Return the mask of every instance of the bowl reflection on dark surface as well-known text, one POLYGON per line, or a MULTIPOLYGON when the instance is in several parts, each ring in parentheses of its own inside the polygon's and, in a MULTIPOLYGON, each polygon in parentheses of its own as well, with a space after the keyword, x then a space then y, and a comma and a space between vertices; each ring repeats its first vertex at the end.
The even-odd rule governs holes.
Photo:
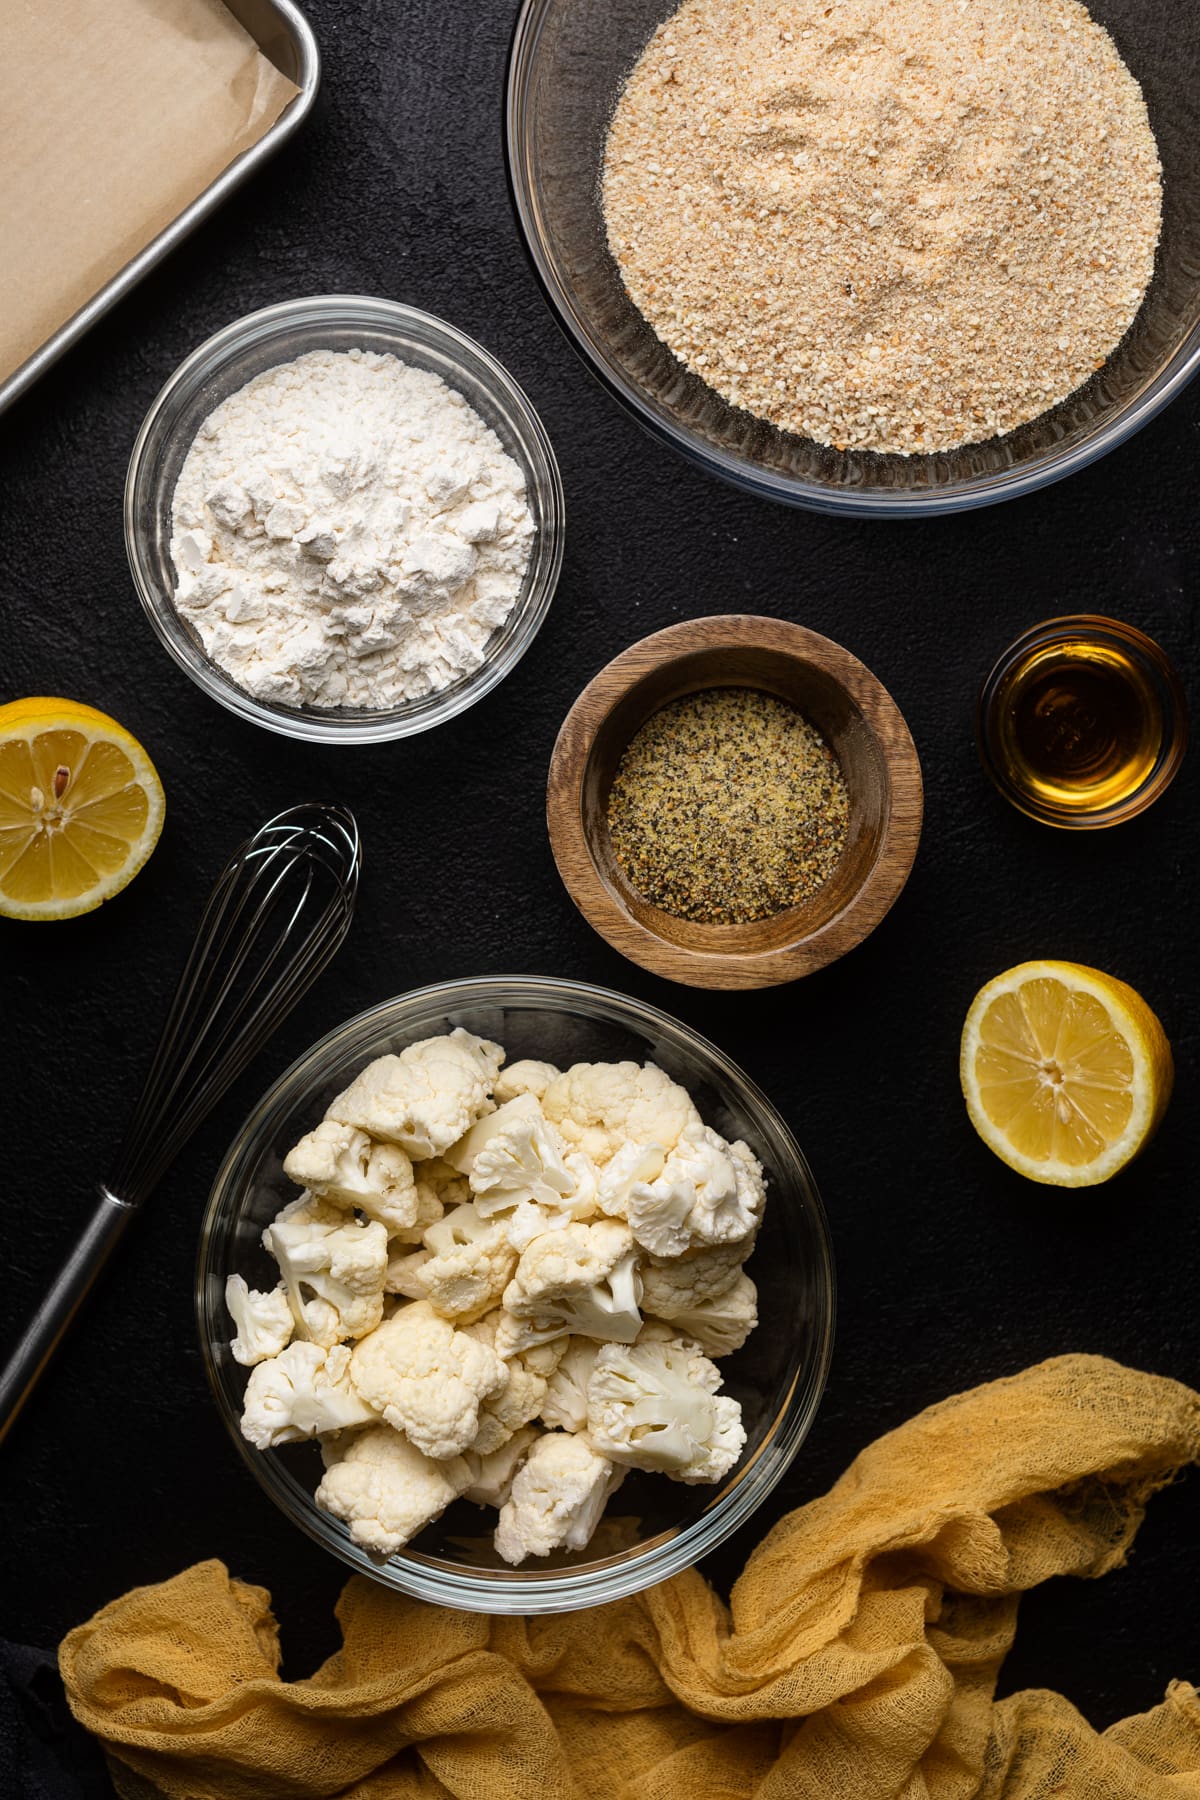
POLYGON ((1195 156, 1195 122, 1200 72, 1200 8, 1168 6, 1163 0, 1095 0, 1089 10, 1107 28, 1145 93, 1164 168, 1165 216, 1156 274, 1146 302, 1127 337, 1093 379, 1052 411, 1004 437, 951 452, 910 458, 834 450, 783 432, 728 404, 668 351, 629 300, 606 242, 600 199, 600 174, 608 123, 624 82, 655 29, 678 9, 675 0, 524 0, 508 67, 507 142, 513 201, 533 264, 558 320, 595 375, 652 433, 704 468, 754 493, 819 510, 885 516, 939 513, 988 504, 1040 488, 1089 464, 1124 441, 1174 398, 1200 367, 1200 159, 1195 156))
POLYGON ((693 1564, 746 1520, 785 1473, 811 1425, 827 1375, 833 1333, 834 1283, 827 1224, 811 1174, 787 1126, 752 1082, 711 1045, 682 1024, 635 1000, 582 984, 531 977, 498 977, 443 984, 385 1002, 330 1033, 283 1075, 247 1120, 216 1180, 203 1226, 197 1273, 197 1315, 209 1374, 221 1412, 251 1471, 293 1521, 357 1570, 418 1598, 479 1612, 525 1614, 566 1611, 629 1595, 693 1564), (726 1389, 742 1403, 748 1443, 736 1470, 717 1487, 687 1486, 656 1475, 630 1472, 589 1550, 508 1568, 492 1550, 495 1514, 460 1500, 401 1553, 383 1563, 354 1545, 344 1524, 319 1511, 312 1497, 322 1471, 317 1445, 302 1444, 263 1454, 242 1440, 238 1426, 246 1375, 228 1351, 232 1327, 222 1300, 227 1276, 237 1271, 256 1287, 273 1287, 278 1271, 260 1242, 263 1227, 297 1191, 282 1173, 282 1158, 366 1061, 458 1026, 500 1042, 512 1060, 536 1056, 564 1066, 581 1060, 653 1060, 688 1088, 704 1120, 730 1139, 743 1136, 764 1164, 769 1184, 765 1217, 750 1269, 759 1289, 760 1324, 741 1351, 721 1363, 726 1389))

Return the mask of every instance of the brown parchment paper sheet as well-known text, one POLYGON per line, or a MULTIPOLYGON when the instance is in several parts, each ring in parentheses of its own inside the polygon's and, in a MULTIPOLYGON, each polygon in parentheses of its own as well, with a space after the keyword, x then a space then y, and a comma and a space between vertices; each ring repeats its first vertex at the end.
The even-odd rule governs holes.
POLYGON ((265 135, 298 89, 270 63, 220 0, 0 0, 0 380, 10 374, 242 153, 265 135))

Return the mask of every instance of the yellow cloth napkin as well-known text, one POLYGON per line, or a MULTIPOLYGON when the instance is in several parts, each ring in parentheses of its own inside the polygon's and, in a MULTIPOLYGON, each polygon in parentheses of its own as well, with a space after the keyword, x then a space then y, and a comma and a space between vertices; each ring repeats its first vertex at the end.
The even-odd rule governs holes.
POLYGON ((552 1619, 492 1619, 432 1608, 355 1577, 338 1603, 345 1644, 310 1680, 283 1683, 269 1596, 210 1561, 114 1602, 63 1640, 60 1665, 75 1715, 115 1752, 114 1779, 125 1800, 323 1800, 800 1800, 1173 1800, 1200 1795, 1200 1695, 1180 1681, 1154 1710, 1097 1735, 1061 1695, 1036 1690, 993 1702, 997 1672, 1014 1636, 1019 1593, 1054 1575, 1098 1576, 1121 1564, 1151 1492, 1200 1455, 1200 1397, 1181 1385, 1092 1357, 1068 1356, 942 1402, 868 1448, 827 1495, 783 1518, 751 1557, 727 1608, 695 1570, 625 1602, 552 1619))

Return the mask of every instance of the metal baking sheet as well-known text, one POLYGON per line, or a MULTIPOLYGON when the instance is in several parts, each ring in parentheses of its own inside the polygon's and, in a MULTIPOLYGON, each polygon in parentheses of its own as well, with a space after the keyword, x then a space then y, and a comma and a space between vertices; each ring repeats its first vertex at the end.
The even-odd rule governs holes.
POLYGON ((300 90, 261 140, 236 158, 211 184, 0 384, 0 412, 27 389, 106 312, 272 154, 298 128, 312 107, 319 86, 320 60, 316 42, 308 22, 292 0, 225 0, 228 10, 255 40, 263 54, 300 90))

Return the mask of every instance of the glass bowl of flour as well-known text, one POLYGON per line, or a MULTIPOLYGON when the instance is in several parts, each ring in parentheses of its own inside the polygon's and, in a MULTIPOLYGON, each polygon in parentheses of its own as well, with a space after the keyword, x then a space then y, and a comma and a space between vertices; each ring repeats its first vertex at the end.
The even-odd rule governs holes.
POLYGON ((553 597, 563 555, 564 503, 559 471, 548 436, 521 389, 486 350, 445 322, 402 304, 370 297, 318 296, 278 304, 234 322, 202 345, 181 365, 151 407, 133 450, 125 491, 125 533, 132 575, 149 619, 168 652, 205 692, 238 715, 285 736, 359 744, 411 735, 454 717, 493 689, 529 649, 553 597))

